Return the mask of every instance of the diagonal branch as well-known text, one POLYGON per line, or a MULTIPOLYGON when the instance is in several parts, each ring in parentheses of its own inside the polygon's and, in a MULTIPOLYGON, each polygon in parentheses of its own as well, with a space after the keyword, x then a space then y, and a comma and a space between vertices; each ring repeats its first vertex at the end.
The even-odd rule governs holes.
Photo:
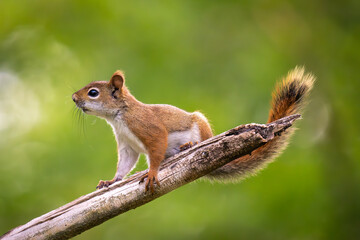
POLYGON ((21 226, 17 227, 0 237, 0 239, 68 239, 104 222, 109 219, 118 215, 147 203, 171 191, 197 179, 239 157, 249 154, 255 149, 263 145, 275 136, 289 128, 300 115, 292 115, 268 124, 250 124, 242 125, 200 143, 189 149, 169 158, 161 167, 158 176, 161 186, 156 188, 154 193, 145 193, 144 184, 139 184, 139 180, 145 171, 135 174, 130 178, 116 183, 107 188, 102 189, 83 196, 61 207, 32 220, 21 226))

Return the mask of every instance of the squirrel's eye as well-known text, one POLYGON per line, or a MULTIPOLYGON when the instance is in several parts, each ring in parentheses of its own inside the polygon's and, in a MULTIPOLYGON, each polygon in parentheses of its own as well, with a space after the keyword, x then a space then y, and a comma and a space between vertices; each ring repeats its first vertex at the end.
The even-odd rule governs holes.
POLYGON ((88 96, 93 97, 97 97, 99 95, 99 91, 95 89, 92 89, 88 92, 88 96))

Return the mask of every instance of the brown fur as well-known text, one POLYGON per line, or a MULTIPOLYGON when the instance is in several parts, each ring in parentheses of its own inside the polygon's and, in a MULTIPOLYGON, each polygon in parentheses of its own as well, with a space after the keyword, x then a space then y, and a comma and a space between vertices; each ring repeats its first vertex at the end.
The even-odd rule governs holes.
POLYGON ((193 122, 191 118, 191 113, 189 113, 183 110, 176 107, 170 105, 160 104, 151 104, 147 105, 156 117, 158 121, 159 121, 164 125, 168 132, 182 131, 190 129, 193 123, 193 122))
POLYGON ((165 126, 158 118, 151 109, 147 107, 143 104, 140 104, 137 102, 128 101, 128 110, 124 113, 123 117, 126 123, 129 128, 140 140, 144 144, 147 151, 150 163, 148 175, 146 176, 147 178, 146 188, 151 190, 152 192, 154 191, 153 184, 154 186, 154 181, 158 183, 157 176, 158 169, 161 163, 164 158, 167 147, 167 140, 168 132, 165 126))
MULTIPOLYGON (((253 151, 251 155, 244 156, 233 161, 207 175, 206 177, 212 180, 233 181, 241 180, 242 179, 249 175, 254 174, 259 170, 263 168, 282 152, 281 151, 287 146, 289 139, 294 132, 294 128, 289 128, 279 136, 276 137, 263 146, 253 151)), ((288 73, 287 77, 280 82, 273 93, 272 102, 272 107, 269 113, 268 123, 289 115, 300 113, 305 103, 305 99, 309 93, 312 87, 315 78, 310 74, 304 74, 304 68, 297 67, 288 73)))
POLYGON ((192 122, 196 122, 198 124, 200 132, 201 140, 202 141, 203 141, 213 136, 212 130, 210 125, 205 117, 199 112, 195 112, 191 114, 191 116, 192 122))

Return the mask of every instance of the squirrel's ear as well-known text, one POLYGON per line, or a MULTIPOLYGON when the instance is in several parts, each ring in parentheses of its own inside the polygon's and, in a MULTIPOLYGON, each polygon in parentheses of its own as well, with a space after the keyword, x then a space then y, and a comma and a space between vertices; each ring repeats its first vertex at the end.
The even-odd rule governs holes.
POLYGON ((109 83, 113 86, 118 89, 121 89, 124 83, 125 79, 124 73, 122 71, 118 70, 113 74, 113 76, 111 78, 109 83))

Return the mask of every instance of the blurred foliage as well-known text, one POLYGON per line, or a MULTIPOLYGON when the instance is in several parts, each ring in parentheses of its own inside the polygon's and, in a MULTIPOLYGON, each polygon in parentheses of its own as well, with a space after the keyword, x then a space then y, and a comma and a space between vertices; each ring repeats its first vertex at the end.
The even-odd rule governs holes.
MULTIPOLYGON (((283 155, 261 173, 238 184, 213 184, 203 181, 192 183, 135 210, 130 211, 80 235, 76 239, 289 239, 360 239, 360 129, 359 92, 360 40, 360 1, 282 1, 140 1, 92 1, 36 0, 32 1, 2 0, 0 4, 0 167, 0 234, 4 233, 12 228, 94 190, 99 179, 111 179, 115 173, 116 157, 116 145, 110 128, 104 121, 91 116, 77 118, 71 96, 74 91, 91 81, 108 79, 116 69, 126 70, 127 84, 137 98, 145 103, 168 103, 190 111, 201 110, 211 121, 215 132, 219 133, 242 123, 263 122, 267 119, 270 96, 275 81, 296 65, 304 65, 318 77, 309 105, 303 119, 296 124, 300 129, 283 155)), ((147 166, 142 158, 137 169, 143 169, 147 166)))

